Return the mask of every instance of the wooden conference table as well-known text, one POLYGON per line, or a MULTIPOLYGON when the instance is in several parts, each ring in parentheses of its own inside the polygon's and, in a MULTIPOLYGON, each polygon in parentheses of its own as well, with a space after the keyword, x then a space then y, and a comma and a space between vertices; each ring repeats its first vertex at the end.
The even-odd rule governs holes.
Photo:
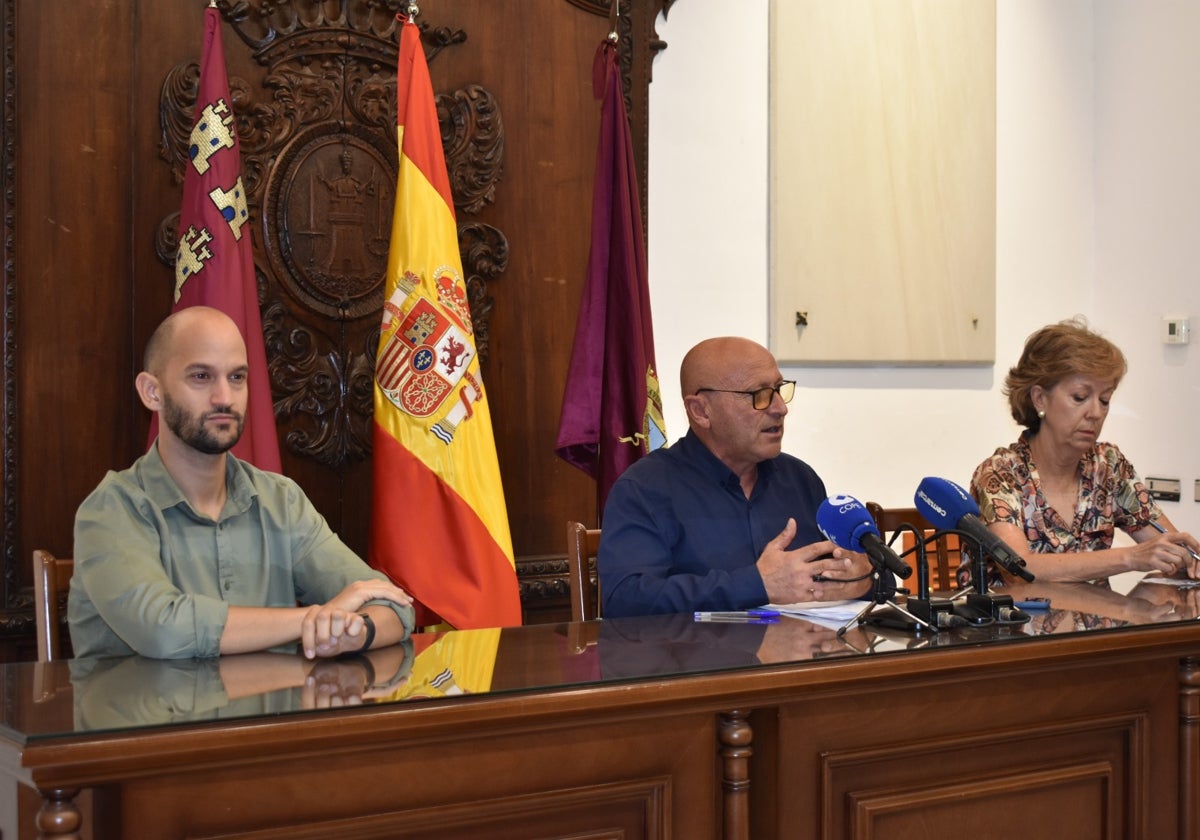
POLYGON ((1025 591, 1051 596, 1053 606, 1028 624, 930 633, 855 626, 839 638, 832 628, 796 618, 769 625, 694 622, 688 615, 448 633, 373 653, 369 667, 357 660, 312 666, 290 652, 181 663, 131 658, 1 666, 0 772, 10 809, 2 836, 173 838, 417 838, 805 838, 1200 838, 1200 634, 1195 593, 1144 584, 1127 597, 1084 585, 1032 585, 1025 591))

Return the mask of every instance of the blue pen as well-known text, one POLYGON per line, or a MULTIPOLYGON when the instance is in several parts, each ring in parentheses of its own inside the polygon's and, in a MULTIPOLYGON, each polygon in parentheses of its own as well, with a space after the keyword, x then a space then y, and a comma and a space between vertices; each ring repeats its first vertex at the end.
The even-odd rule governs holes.
POLYGON ((694 612, 694 621, 720 621, 743 622, 755 621, 761 623, 778 621, 781 615, 778 611, 757 609, 741 611, 709 612, 694 612))

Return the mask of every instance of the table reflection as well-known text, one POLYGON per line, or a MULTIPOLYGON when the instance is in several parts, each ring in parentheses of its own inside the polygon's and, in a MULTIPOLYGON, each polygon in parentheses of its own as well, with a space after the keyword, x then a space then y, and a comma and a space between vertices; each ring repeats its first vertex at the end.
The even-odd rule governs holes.
POLYGON ((1003 591, 1019 601, 1034 598, 1049 598, 1051 609, 1031 611, 1030 633, 1036 635, 1194 620, 1200 613, 1200 590, 1163 584, 1140 582, 1126 595, 1104 587, 1079 582, 1043 583, 1035 581, 1006 587, 1003 591))
POLYGON ((605 679, 661 676, 667 674, 705 672, 809 660, 829 656, 855 654, 854 648, 838 637, 836 629, 803 619, 786 617, 777 622, 764 624, 696 622, 690 613, 601 621, 599 630, 600 672, 605 679))
POLYGON ((352 656, 308 661, 295 652, 264 652, 195 660, 158 660, 139 657, 73 660, 69 662, 76 730, 84 731, 267 715, 293 711, 350 706, 388 697, 409 679, 414 660, 410 641, 352 656))
POLYGON ((1016 642, 1036 637, 1196 620, 1200 613, 1200 590, 1142 582, 1126 595, 1089 584, 1032 582, 1005 588, 1017 601, 1048 597, 1051 609, 1031 611, 1032 621, 1022 625, 956 628, 939 632, 906 630, 853 622, 839 635, 841 624, 787 617, 770 624, 696 622, 687 614, 419 635, 402 644, 340 659, 308 661, 293 651, 230 656, 208 660, 162 661, 138 657, 46 663, 13 663, 0 668, 6 685, 33 685, 33 691, 10 692, 2 725, 21 736, 40 737, 79 731, 112 730, 450 698, 467 695, 533 691, 738 670, 842 658, 1016 642))

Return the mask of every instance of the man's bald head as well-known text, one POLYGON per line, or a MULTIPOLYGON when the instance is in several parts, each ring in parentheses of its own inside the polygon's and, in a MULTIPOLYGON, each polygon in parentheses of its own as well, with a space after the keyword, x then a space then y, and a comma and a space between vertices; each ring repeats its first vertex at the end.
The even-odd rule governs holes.
POLYGON ((228 315, 214 308, 203 306, 195 306, 182 309, 168 316, 156 329, 148 341, 144 351, 143 370, 160 377, 164 367, 180 337, 194 330, 232 330, 240 334, 236 324, 228 315))
POLYGON ((766 348, 756 342, 742 337, 727 336, 707 339, 694 346, 685 356, 681 364, 680 377, 682 395, 686 398, 702 388, 740 388, 747 371, 760 368, 764 363, 775 366, 774 357, 766 348))
POLYGON ((169 316, 156 330, 147 344, 144 361, 145 369, 135 378, 135 386, 144 406, 159 413, 158 445, 165 462, 180 453, 190 451, 211 455, 222 455, 236 444, 243 431, 248 397, 248 362, 245 342, 236 323, 221 311, 208 307, 188 307, 169 316))
POLYGON ((754 341, 738 337, 717 337, 700 342, 687 353, 681 365, 680 380, 690 429, 709 450, 736 474, 752 484, 758 463, 777 456, 780 452, 784 421, 789 409, 777 390, 783 380, 776 360, 769 350, 754 341), (753 394, 764 389, 776 391, 763 409, 754 408, 753 394))

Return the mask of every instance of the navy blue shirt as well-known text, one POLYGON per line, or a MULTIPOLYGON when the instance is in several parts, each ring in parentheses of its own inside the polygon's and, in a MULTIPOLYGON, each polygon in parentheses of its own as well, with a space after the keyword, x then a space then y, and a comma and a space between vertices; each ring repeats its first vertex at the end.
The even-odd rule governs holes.
POLYGON ((769 599, 755 563, 768 543, 782 532, 789 517, 795 517, 798 530, 788 550, 825 540, 816 525, 816 510, 827 495, 822 481, 806 463, 785 453, 759 464, 756 485, 747 500, 737 477, 691 431, 670 448, 656 450, 629 467, 612 487, 604 512, 598 562, 604 617, 714 610, 740 610, 762 605, 769 599))

